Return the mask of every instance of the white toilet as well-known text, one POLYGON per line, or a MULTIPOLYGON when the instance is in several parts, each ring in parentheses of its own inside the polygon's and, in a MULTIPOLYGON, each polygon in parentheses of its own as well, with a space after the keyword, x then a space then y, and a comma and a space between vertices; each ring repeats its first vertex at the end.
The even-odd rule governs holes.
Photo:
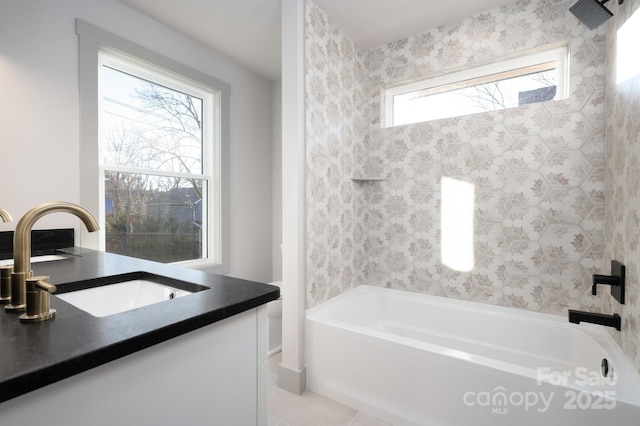
MULTIPOLYGON (((280 298, 267 304, 268 342, 268 356, 271 356, 281 351, 282 345, 282 298, 280 298)), ((281 288, 282 281, 268 283, 281 288)))

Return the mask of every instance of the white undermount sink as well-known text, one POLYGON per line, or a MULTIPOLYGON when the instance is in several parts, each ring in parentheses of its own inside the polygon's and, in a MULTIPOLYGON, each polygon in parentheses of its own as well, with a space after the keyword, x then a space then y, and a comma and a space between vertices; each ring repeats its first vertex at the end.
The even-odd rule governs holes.
MULTIPOLYGON (((34 256, 30 258, 31 263, 49 262, 51 261, 64 260, 69 257, 61 255, 55 254, 47 255, 34 256)), ((0 259, 0 265, 12 265, 15 261, 12 259, 0 259)))
POLYGON ((189 295, 206 287, 198 286, 194 284, 197 288, 193 292, 143 278, 132 278, 125 281, 108 284, 90 288, 73 291, 54 295, 59 298, 96 317, 103 317, 150 305, 189 295))

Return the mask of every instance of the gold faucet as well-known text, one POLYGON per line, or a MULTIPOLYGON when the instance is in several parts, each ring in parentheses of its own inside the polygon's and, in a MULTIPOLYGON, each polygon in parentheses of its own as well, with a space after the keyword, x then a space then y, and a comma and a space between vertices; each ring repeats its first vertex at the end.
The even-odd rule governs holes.
POLYGON ((0 220, 1 218, 3 222, 7 223, 12 221, 12 218, 10 214, 4 210, 2 209, 0 209, 0 220))
POLYGON ((13 272, 11 276, 11 304, 5 306, 5 310, 11 312, 28 311, 20 316, 20 320, 24 322, 37 322, 52 319, 55 315, 55 309, 49 309, 49 294, 56 290, 55 286, 48 284, 48 277, 31 277, 31 231, 34 223, 42 217, 51 213, 60 212, 65 212, 73 214, 82 220, 90 232, 98 231, 99 227, 93 215, 87 210, 80 206, 66 202, 47 202, 39 205, 31 209, 19 220, 15 230, 14 239, 14 259, 13 272))

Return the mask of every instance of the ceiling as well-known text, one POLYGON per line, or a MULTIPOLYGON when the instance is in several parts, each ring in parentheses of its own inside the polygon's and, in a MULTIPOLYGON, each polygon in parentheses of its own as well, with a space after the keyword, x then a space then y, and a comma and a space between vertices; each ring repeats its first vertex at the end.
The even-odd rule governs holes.
MULTIPOLYGON (((223 54, 243 64, 269 80, 276 81, 281 76, 280 55, 280 0, 118 0, 123 3, 223 54)), ((447 23, 456 21, 473 14, 516 1, 512 0, 314 0, 358 46, 365 49, 376 46, 447 23)))

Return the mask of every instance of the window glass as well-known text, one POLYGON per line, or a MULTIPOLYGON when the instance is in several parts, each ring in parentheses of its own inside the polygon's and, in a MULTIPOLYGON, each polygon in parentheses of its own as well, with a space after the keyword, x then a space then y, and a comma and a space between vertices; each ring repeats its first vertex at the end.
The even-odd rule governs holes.
POLYGON ((616 62, 617 84, 620 84, 637 76, 640 75, 640 61, 637 55, 637 48, 636 44, 640 38, 640 8, 621 26, 617 33, 617 49, 616 62))
POLYGON ((202 232, 203 224, 203 194, 206 190, 206 181, 131 173, 107 171, 105 175, 105 203, 106 247, 109 252, 168 263, 203 258, 202 232))
POLYGON ((516 107, 528 104, 566 98, 566 64, 567 48, 562 48, 512 60, 450 74, 405 85, 397 86, 386 90, 385 103, 385 122, 387 126, 394 126, 516 107))
POLYGON ((202 136, 202 118, 203 100, 195 97, 129 74, 104 65, 102 70, 103 108, 103 134, 105 138, 103 150, 105 164, 118 165, 188 173, 202 173, 202 136))

